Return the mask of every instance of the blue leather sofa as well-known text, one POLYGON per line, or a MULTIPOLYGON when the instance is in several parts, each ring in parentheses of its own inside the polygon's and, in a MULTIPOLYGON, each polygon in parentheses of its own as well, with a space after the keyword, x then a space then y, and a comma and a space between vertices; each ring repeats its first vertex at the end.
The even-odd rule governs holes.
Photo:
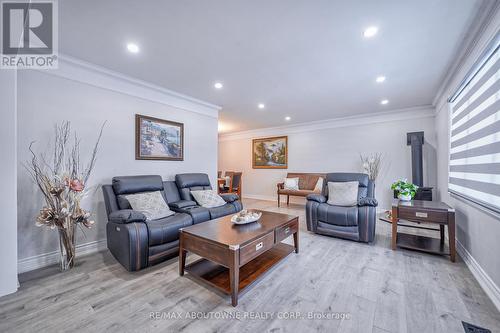
POLYGON ((108 248, 115 258, 129 271, 136 271, 161 262, 178 255, 179 235, 179 229, 240 211, 243 208, 238 196, 234 194, 221 195, 227 203, 223 206, 214 208, 205 208, 198 205, 191 195, 190 190, 211 189, 208 175, 197 173, 176 175, 176 181, 163 181, 161 176, 155 175, 114 177, 111 185, 103 185, 102 187, 108 219, 106 228, 108 248), (152 191, 160 191, 171 209, 175 214, 161 219, 147 221, 142 213, 132 210, 124 195, 152 191))

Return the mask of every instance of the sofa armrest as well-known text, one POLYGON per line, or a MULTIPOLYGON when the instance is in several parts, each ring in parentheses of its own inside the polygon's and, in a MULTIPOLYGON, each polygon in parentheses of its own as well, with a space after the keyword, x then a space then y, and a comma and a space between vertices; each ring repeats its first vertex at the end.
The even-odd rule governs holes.
POLYGON ((198 205, 195 201, 189 200, 181 200, 176 202, 170 203, 168 204, 170 208, 175 209, 181 209, 194 206, 198 206, 198 205))
POLYGON ((220 194, 220 195, 226 202, 231 203, 235 201, 239 200, 239 196, 237 194, 231 193, 227 193, 229 194, 220 194))
POLYGON ((319 203, 325 203, 327 201, 326 197, 320 194, 311 194, 307 195, 307 200, 310 201, 315 201, 319 203))
POLYGON ((358 204, 358 206, 366 206, 377 207, 378 205, 378 201, 374 198, 368 197, 363 198, 359 199, 358 204))
POLYGON ((108 221, 115 223, 123 224, 135 222, 143 222, 147 220, 146 216, 142 213, 138 211, 135 211, 131 209, 123 209, 125 210, 120 210, 111 212, 108 217, 108 221))
POLYGON ((277 183, 277 188, 278 190, 283 189, 284 189, 284 182, 280 182, 282 183, 277 183))

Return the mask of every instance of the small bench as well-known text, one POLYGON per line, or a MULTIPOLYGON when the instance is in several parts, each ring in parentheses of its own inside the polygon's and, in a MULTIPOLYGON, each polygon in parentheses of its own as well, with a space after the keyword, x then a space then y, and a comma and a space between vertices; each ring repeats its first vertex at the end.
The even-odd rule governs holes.
POLYGON ((317 173, 288 173, 286 178, 299 178, 299 190, 293 190, 285 189, 283 182, 277 184, 278 206, 280 208, 280 195, 287 195, 287 205, 289 204, 289 200, 290 196, 294 196, 305 197, 309 194, 315 193, 314 189, 319 178, 320 177, 325 178, 325 174, 317 173))

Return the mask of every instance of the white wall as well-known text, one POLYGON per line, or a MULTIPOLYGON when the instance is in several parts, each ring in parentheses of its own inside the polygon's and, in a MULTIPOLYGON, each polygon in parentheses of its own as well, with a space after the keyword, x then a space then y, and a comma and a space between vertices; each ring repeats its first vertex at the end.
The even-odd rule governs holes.
POLYGON ((0 135, 2 162, 0 165, 0 209, 2 213, 2 218, 0 234, 0 296, 17 291, 17 224, 16 179, 17 167, 16 144, 16 72, 12 70, 0 70, 0 94, 1 108, 0 135))
MULTIPOLYGON (((276 200, 276 183, 281 182, 288 172, 361 172, 360 153, 365 154, 377 152, 383 153, 384 159, 381 175, 376 183, 376 196, 380 203, 380 209, 389 209, 392 199, 391 183, 396 179, 403 177, 411 179, 411 160, 410 149, 406 141, 406 132, 425 131, 424 158, 424 184, 428 186, 436 186, 434 110, 430 108, 418 108, 409 110, 374 116, 357 117, 271 129, 258 130, 219 136, 219 150, 218 169, 224 171, 231 170, 243 172, 242 190, 243 196, 257 198, 276 200), (251 138, 276 135, 288 135, 288 169, 252 169, 251 138)), ((301 197, 294 201, 305 202, 301 197)))
MULTIPOLYGON (((96 75, 96 70, 76 68, 62 64, 66 74, 58 72, 26 71, 19 72, 18 93, 18 149, 19 161, 26 161, 30 156, 28 148, 31 141, 36 141, 35 147, 37 151, 44 151, 53 137, 53 125, 64 120, 71 121, 73 129, 77 131, 82 141, 82 159, 86 158, 90 152, 103 122, 107 121, 99 150, 96 167, 89 185, 98 185, 110 183, 113 176, 125 175, 158 174, 165 179, 172 179, 176 173, 199 172, 208 173, 213 184, 216 180, 217 148, 217 109, 211 115, 203 105, 198 113, 168 105, 162 101, 172 102, 169 94, 162 97, 158 90, 147 90, 142 84, 135 86, 128 81, 117 77, 109 77, 109 73, 96 75), (136 113, 184 123, 184 161, 153 161, 135 160, 135 118, 136 113)), ((58 250, 57 233, 52 229, 35 227, 34 218, 43 203, 40 195, 21 164, 18 164, 19 227, 19 257, 21 261, 43 254, 58 250)), ((90 209, 96 216, 96 225, 92 230, 85 230, 86 237, 78 230, 78 244, 90 243, 105 239, 106 216, 101 189, 97 189, 83 204, 84 208, 90 209)), ((187 104, 178 103, 187 109, 187 104)))
POLYGON ((465 200, 461 200, 450 195, 447 190, 448 182, 449 138, 450 111, 446 100, 456 89, 476 60, 500 28, 500 11, 497 9, 490 22, 477 37, 473 40, 474 46, 460 64, 459 68, 452 73, 451 80, 437 100, 436 129, 437 133, 438 161, 438 192, 440 200, 444 201, 456 209, 457 239, 459 252, 480 283, 500 310, 500 261, 497 256, 500 251, 500 216, 490 214, 486 211, 465 200))

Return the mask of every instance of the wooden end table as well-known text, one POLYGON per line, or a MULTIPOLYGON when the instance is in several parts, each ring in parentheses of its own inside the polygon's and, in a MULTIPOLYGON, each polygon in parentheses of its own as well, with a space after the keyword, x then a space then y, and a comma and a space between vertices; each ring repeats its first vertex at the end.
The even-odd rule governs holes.
MULTIPOLYGON (((443 202, 418 200, 407 201, 403 201, 395 199, 392 205, 392 219, 388 221, 392 224, 392 235, 391 244, 393 251, 398 247, 444 255, 449 255, 452 262, 455 262, 456 257, 455 234, 455 210, 443 202), (440 235, 440 239, 398 232, 397 229, 399 220, 405 220, 413 222, 439 224, 440 235), (445 225, 448 229, 449 247, 446 247, 444 233, 445 225)), ((424 227, 423 229, 429 229, 424 227)))
POLYGON ((298 234, 299 230, 298 217, 284 214, 262 211, 262 215, 259 221, 244 225, 236 225, 231 222, 231 216, 227 216, 181 229, 179 249, 179 273, 182 277, 186 271, 195 278, 205 282, 223 292, 231 295, 232 305, 237 306, 239 293, 254 283, 257 279, 290 254, 299 251, 298 234), (186 266, 186 257, 187 251, 194 253, 203 258, 186 266), (281 241, 293 235, 294 247, 281 241))

